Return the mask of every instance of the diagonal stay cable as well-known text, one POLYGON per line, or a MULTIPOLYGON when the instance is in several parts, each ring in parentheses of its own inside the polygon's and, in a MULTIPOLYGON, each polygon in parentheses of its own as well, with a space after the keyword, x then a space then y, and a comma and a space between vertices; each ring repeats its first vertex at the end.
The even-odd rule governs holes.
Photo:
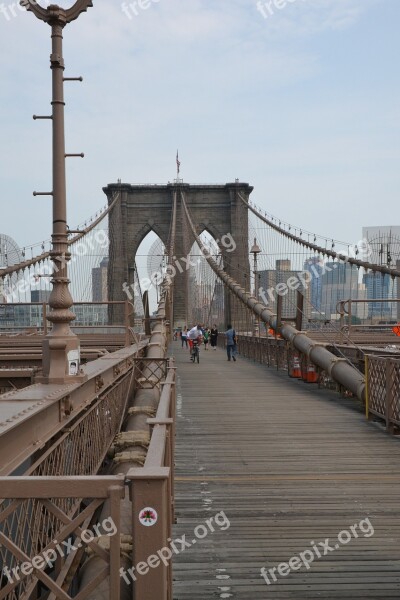
POLYGON ((210 256, 197 233, 188 209, 182 192, 182 204, 192 235, 202 251, 207 261, 216 274, 241 302, 253 311, 263 322, 267 323, 295 348, 309 358, 315 364, 327 372, 332 379, 342 385, 356 395, 360 400, 365 401, 365 377, 352 365, 348 359, 337 357, 320 344, 312 340, 305 334, 299 331, 294 327, 285 323, 278 324, 277 315, 260 302, 256 298, 246 291, 231 277, 220 268, 214 259, 210 256))
MULTIPOLYGON (((343 331, 333 322, 331 324, 332 329, 332 333, 342 336, 344 341, 346 341, 348 346, 358 350, 363 356, 367 353, 363 349, 350 338, 350 334, 343 331)), ((326 340, 327 345, 334 347, 338 354, 342 356, 343 358, 347 358, 345 354, 337 344, 337 343, 330 338, 327 331, 319 330, 318 329, 318 333, 326 340)), ((293 307, 294 310, 298 310, 297 304, 288 297, 286 297, 286 302, 293 307)), ((322 316, 322 312, 317 308, 305 297, 305 302, 308 302, 309 306, 310 306, 322 316)), ((245 275, 246 271, 241 268, 236 266, 236 271, 245 275)), ((304 318, 307 318, 307 312, 303 309, 301 313, 304 318)), ((233 266, 229 261, 226 266, 233 266)))

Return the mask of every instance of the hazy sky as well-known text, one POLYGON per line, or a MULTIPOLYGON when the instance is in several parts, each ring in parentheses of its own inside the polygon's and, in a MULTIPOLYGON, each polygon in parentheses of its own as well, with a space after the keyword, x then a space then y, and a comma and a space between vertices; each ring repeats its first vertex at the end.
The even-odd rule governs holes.
MULTIPOLYGON (((66 83, 67 152, 85 152, 85 159, 68 159, 69 222, 72 227, 83 221, 106 202, 101 187, 120 178, 125 182, 164 183, 174 178, 176 148, 180 153, 182 176, 188 183, 221 183, 238 179, 254 184, 253 200, 270 212, 295 225, 352 243, 360 239, 362 226, 399 224, 400 150, 399 0, 276 0, 260 12, 254 0, 147 0, 148 8, 123 11, 120 0, 93 0, 94 7, 65 29, 66 76, 84 76, 84 84, 66 83)), ((32 121, 32 114, 49 114, 51 89, 49 27, 5 0, 0 18, 0 131, 1 215, 0 232, 12 235, 21 246, 49 237, 51 223, 50 198, 32 198, 32 190, 51 190, 51 148, 50 121, 32 121)))

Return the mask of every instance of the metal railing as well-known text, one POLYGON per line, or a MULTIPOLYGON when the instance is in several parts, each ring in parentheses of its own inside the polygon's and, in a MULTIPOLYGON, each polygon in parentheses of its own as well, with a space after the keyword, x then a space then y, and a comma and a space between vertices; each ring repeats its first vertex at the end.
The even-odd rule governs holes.
MULTIPOLYGON (((11 475, 27 461, 33 465, 47 459, 48 465, 45 471, 30 474, 45 475, 68 474, 82 475, 95 473, 115 435, 119 431, 126 405, 140 375, 140 362, 146 347, 146 341, 107 355, 90 363, 84 367, 88 379, 81 385, 60 386, 50 392, 43 383, 1 395, 2 418, 0 422, 0 475, 11 475), (81 464, 83 471, 76 471, 81 464), (41 454, 38 462, 37 454, 41 454)), ((23 473, 27 472, 28 466, 23 473)))
MULTIPOLYGON (((399 315, 400 305, 400 298, 387 298, 385 299, 351 299, 339 301, 337 305, 337 312, 340 316, 340 339, 343 341, 351 339, 354 333, 361 333, 365 335, 369 333, 375 336, 380 333, 383 337, 387 333, 392 344, 400 344, 400 339, 393 333, 393 329, 397 322, 397 319, 391 319, 387 314, 385 319, 383 314, 374 314, 367 316, 358 317, 360 305, 368 307, 371 305, 397 305, 397 312, 399 315)), ((379 343, 378 337, 376 342, 379 343)), ((387 342, 387 338, 383 341, 387 342)))
POLYGON ((109 576, 109 600, 120 600, 120 536, 116 534, 120 529, 120 503, 125 494, 124 476, 107 476, 101 477, 18 477, 1 478, 0 542, 2 549, 3 568, 1 576, 0 600, 19 600, 23 598, 42 597, 44 590, 48 591, 47 600, 71 600, 75 596, 77 567, 89 551, 101 557, 104 566, 78 596, 83 600, 109 576), (104 537, 100 524, 95 525, 96 515, 103 504, 108 501, 110 506, 110 522, 114 536, 110 531, 104 537), (107 537, 109 541, 107 548, 101 541, 107 537), (64 511, 65 504, 73 507, 68 511, 64 511), (31 527, 33 518, 36 527, 31 527))
MULTIPOLYGON (((106 334, 113 333, 125 335, 126 345, 131 344, 130 330, 134 325, 134 307, 132 303, 127 301, 91 302, 74 302, 71 310, 75 312, 76 317, 70 326, 77 335, 86 334, 106 334)), ((51 329, 51 325, 48 321, 49 307, 46 302, 34 302, 32 303, 18 303, 0 304, 0 335, 33 334, 46 336, 51 329)))
POLYGON ((245 357, 270 367, 274 367, 278 370, 288 370, 288 356, 287 345, 284 340, 278 340, 262 337, 239 336, 238 341, 238 349, 241 355, 245 357))
POLYGON ((366 414, 369 419, 373 415, 382 419, 385 421, 387 431, 394 433, 396 429, 400 429, 400 359, 398 360, 391 358, 368 355, 365 358, 365 369, 367 386, 366 401, 366 414))
MULTIPOLYGON (((175 436, 175 367, 173 361, 154 361, 157 369, 149 370, 149 359, 138 358, 134 365, 131 357, 126 355, 126 364, 113 365, 114 374, 118 377, 118 389, 112 387, 75 422, 62 431, 61 435, 27 471, 24 477, 0 477, 0 566, 9 569, 0 571, 0 600, 17 600, 47 591, 51 599, 69 600, 78 593, 78 576, 81 566, 85 563, 85 586, 79 588, 79 598, 92 598, 94 593, 100 593, 99 597, 117 600, 125 594, 119 570, 121 564, 135 567, 168 546, 174 520, 174 468, 175 436), (88 476, 97 471, 113 438, 118 430, 126 412, 126 400, 133 381, 139 390, 144 383, 142 375, 146 369, 150 372, 149 384, 163 387, 155 417, 146 420, 151 429, 150 442, 143 467, 130 468, 126 474, 110 477, 88 476), (115 524, 116 530, 108 545, 97 539, 78 547, 83 529, 93 527, 93 520, 107 504, 106 511, 115 524), (127 551, 125 538, 120 529, 121 500, 124 496, 124 484, 129 486, 132 505, 132 528, 127 551), (70 539, 77 551, 58 556, 53 566, 39 557, 70 539), (150 506, 156 518, 153 528, 144 526, 138 517, 150 506), (89 552, 96 559, 95 578, 87 567, 89 552), (159 372, 165 373, 162 380, 154 376, 159 372), (125 374, 121 373, 123 366, 129 367, 125 374)), ((170 600, 172 596, 172 567, 160 560, 157 566, 135 581, 135 599, 140 600, 170 600)), ((98 381, 99 392, 107 385, 104 371, 98 381)))
MULTIPOLYGON (((292 378, 301 379, 307 383, 317 383, 320 388, 325 388, 334 390, 338 392, 348 392, 334 381, 326 371, 314 365, 310 359, 305 355, 292 348, 290 344, 286 341, 277 337, 275 338, 271 336, 263 337, 244 335, 238 335, 238 339, 237 348, 240 355, 244 357, 274 369, 287 372, 288 376, 292 378)), ((223 333, 218 336, 218 344, 221 348, 225 348, 225 337, 223 333)))
MULTIPOLYGON (((159 404, 155 418, 149 418, 146 422, 152 426, 152 435, 144 466, 140 468, 131 468, 126 476, 132 487, 132 507, 133 541, 132 564, 147 563, 148 559, 164 548, 169 547, 174 519, 174 468, 176 392, 175 383, 175 368, 171 360, 168 370, 168 374, 164 383, 159 404), (145 507, 151 507, 157 517, 157 527, 145 527, 140 523, 139 516, 145 507)), ((135 599, 140 600, 172 600, 172 567, 170 562, 167 566, 161 562, 158 566, 135 581, 135 599)))

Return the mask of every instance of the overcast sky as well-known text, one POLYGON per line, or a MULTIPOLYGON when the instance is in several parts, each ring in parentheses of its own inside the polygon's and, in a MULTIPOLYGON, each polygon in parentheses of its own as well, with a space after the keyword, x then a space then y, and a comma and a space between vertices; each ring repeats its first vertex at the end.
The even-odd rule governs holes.
MULTIPOLYGON (((266 210, 295 225, 352 243, 360 239, 362 226, 399 224, 400 148, 399 0, 275 0, 261 11, 254 0, 147 0, 148 8, 123 11, 120 0, 93 0, 94 7, 65 29, 66 76, 84 76, 84 83, 66 83, 67 152, 85 152, 85 159, 68 159, 69 222, 72 227, 83 221, 106 202, 101 187, 120 178, 127 183, 164 183, 175 178, 175 149, 179 148, 182 178, 189 183, 223 183, 237 178, 254 185, 253 199, 266 210)), ((5 0, 0 18, 0 113, 1 233, 9 234, 22 246, 49 237, 51 224, 50 198, 32 198, 32 190, 51 190, 51 148, 50 121, 32 121, 32 114, 49 114, 51 89, 49 27, 29 13, 17 11, 5 0)))

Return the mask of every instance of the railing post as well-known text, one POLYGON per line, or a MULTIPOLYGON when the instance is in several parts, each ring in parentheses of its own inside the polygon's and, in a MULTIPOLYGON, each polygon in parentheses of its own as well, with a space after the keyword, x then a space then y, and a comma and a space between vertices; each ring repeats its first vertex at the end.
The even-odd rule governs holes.
POLYGON ((168 542, 170 535, 169 526, 170 518, 168 486, 168 480, 170 476, 170 469, 166 467, 152 468, 131 468, 127 474, 127 478, 130 482, 130 493, 132 505, 133 540, 132 563, 132 578, 134 582, 132 598, 136 600, 170 600, 172 587, 172 571, 171 562, 172 554, 168 542))
MULTIPOLYGON (((111 537, 110 544, 110 570, 109 593, 110 591, 109 600, 120 600, 120 594, 121 578, 120 574, 121 560, 120 537, 116 535, 111 537)), ((114 523, 120 524, 121 520, 121 490, 116 486, 112 486, 109 491, 111 513, 111 517, 114 523)))
POLYGON ((303 294, 298 290, 297 293, 297 297, 296 318, 296 328, 298 331, 302 331, 303 318, 304 298, 303 294))
MULTIPOLYGON (((171 388, 170 413, 170 418, 172 419, 172 423, 170 429, 170 451, 171 461, 170 466, 171 472, 170 476, 171 482, 171 517, 172 523, 175 523, 175 449, 176 427, 176 374, 175 372, 174 382, 171 388)), ((170 359, 169 364, 168 370, 176 370, 173 359, 170 359)))
POLYGON ((149 309, 149 304, 148 291, 145 291, 143 295, 144 313, 144 320, 145 332, 146 336, 150 336, 151 334, 150 314, 149 309))
POLYGON ((345 311, 344 306, 346 301, 340 301, 339 303, 340 307, 339 311, 340 317, 340 342, 343 343, 344 334, 345 318, 345 311))
POLYGON ((394 398, 392 386, 393 379, 392 375, 394 368, 394 364, 391 359, 387 359, 386 362, 386 409, 385 413, 386 421, 386 430, 391 433, 395 432, 394 431, 393 416, 393 402, 394 398))
POLYGON ((348 330, 349 340, 351 340, 352 324, 352 303, 351 299, 349 299, 348 304, 349 309, 348 310, 348 330))
POLYGON ((129 311, 129 303, 126 299, 124 303, 125 330, 125 347, 128 347, 130 344, 130 330, 129 332, 130 323, 129 316, 130 318, 129 311))
POLYGON ((280 333, 280 331, 282 324, 282 317, 283 297, 279 294, 278 293, 277 300, 277 324, 275 332, 275 338, 278 333, 280 333))
POLYGON ((43 314, 43 332, 45 336, 46 336, 48 332, 47 317, 47 303, 45 302, 43 302, 43 306, 42 310, 43 314))
POLYGON ((366 417, 369 421, 370 416, 369 411, 369 358, 367 354, 365 356, 365 380, 366 384, 365 395, 365 409, 366 417))

